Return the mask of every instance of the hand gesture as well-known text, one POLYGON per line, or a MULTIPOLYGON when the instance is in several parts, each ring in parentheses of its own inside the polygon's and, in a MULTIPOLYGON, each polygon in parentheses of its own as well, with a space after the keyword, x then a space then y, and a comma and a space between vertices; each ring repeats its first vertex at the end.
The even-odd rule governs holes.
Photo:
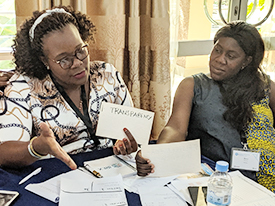
POLYGON ((136 155, 135 159, 136 161, 137 175, 140 176, 145 176, 149 175, 149 174, 154 172, 154 166, 155 165, 151 164, 150 160, 143 157, 142 158, 141 151, 140 149, 136 155))
POLYGON ((131 154, 133 152, 137 151, 138 146, 136 141, 134 137, 132 135, 128 129, 125 128, 123 129, 127 137, 122 140, 117 140, 113 148, 113 151, 115 155, 121 154, 124 155, 131 154))
POLYGON ((52 130, 50 129, 46 123, 42 122, 39 126, 40 126, 40 135, 37 139, 33 141, 35 151, 40 154, 43 155, 51 154, 52 155, 59 159, 69 166, 72 169, 76 169, 77 167, 77 165, 75 163, 67 153, 63 149, 60 145, 55 139, 55 137, 52 130))

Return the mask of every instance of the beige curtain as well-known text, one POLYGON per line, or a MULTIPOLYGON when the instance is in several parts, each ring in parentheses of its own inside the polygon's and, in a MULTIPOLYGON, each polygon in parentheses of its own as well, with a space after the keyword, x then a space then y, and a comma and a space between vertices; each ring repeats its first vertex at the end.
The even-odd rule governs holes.
POLYGON ((23 19, 31 15, 31 12, 36 9, 45 9, 55 5, 71 5, 76 9, 87 13, 91 18, 97 29, 95 36, 95 42, 90 45, 90 55, 92 60, 101 60, 111 63, 121 72, 133 99, 135 107, 144 109, 155 112, 155 116, 151 139, 157 139, 161 130, 165 125, 170 114, 171 93, 170 88, 169 38, 169 0, 72 0, 58 0, 54 1, 46 0, 25 0, 24 3, 20 0, 16 0, 16 7, 22 7, 16 11, 18 19, 23 19))

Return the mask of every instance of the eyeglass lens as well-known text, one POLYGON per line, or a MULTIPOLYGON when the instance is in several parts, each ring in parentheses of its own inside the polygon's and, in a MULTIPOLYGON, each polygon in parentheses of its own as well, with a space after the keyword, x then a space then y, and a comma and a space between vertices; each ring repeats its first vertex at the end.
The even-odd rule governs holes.
POLYGON ((73 65, 75 57, 76 58, 81 61, 83 61, 88 55, 88 50, 87 45, 85 45, 74 53, 76 54, 72 56, 68 56, 59 61, 60 66, 64 69, 68 69, 69 68, 73 65))

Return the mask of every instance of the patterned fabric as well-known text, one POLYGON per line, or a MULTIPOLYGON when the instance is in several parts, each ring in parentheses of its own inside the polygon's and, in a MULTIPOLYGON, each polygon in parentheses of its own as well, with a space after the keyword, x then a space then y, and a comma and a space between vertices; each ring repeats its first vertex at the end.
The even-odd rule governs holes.
POLYGON ((267 95, 266 98, 257 103, 252 104, 254 112, 254 116, 246 131, 247 138, 247 142, 250 149, 257 150, 261 152, 259 170, 256 174, 257 180, 260 184, 264 186, 273 192, 275 192, 275 134, 275 130, 273 126, 273 116, 272 111, 269 106, 269 98, 267 95))
MULTIPOLYGON (((85 125, 57 90, 49 75, 43 80, 33 79, 17 74, 10 79, 11 85, 7 86, 1 95, 0 104, 0 142, 11 140, 29 141, 31 137, 39 135, 39 125, 42 121, 47 123, 54 133, 56 139, 65 150, 70 153, 76 153, 93 148, 93 141, 88 138, 87 129, 85 125)), ((90 85, 90 95, 88 107, 88 111, 93 125, 94 132, 97 125, 100 108, 102 101, 110 102, 128 106, 132 106, 132 100, 119 72, 110 64, 102 62, 91 62, 90 85)), ((104 148, 112 146, 112 140, 101 138, 99 148, 104 148)))

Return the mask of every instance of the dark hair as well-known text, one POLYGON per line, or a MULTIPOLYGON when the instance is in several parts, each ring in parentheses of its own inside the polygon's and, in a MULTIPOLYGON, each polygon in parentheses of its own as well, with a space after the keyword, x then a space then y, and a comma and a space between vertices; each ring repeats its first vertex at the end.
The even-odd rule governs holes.
POLYGON ((47 34, 53 31, 63 29, 66 25, 71 24, 75 25, 79 32, 81 37, 84 42, 88 42, 94 40, 93 37, 95 31, 95 27, 87 15, 79 12, 74 11, 71 6, 62 6, 53 8, 62 8, 71 14, 63 13, 59 13, 55 12, 50 15, 46 16, 35 28, 33 41, 30 42, 29 31, 32 26, 37 18, 45 12, 45 10, 41 12, 37 11, 33 12, 33 17, 27 20, 21 25, 20 29, 17 33, 12 46, 14 59, 14 62, 16 66, 15 70, 22 74, 26 75, 30 77, 35 77, 41 80, 45 78, 48 73, 47 68, 41 60, 40 58, 44 56, 43 51, 43 45, 42 38, 47 34))
POLYGON ((214 44, 220 37, 229 37, 235 39, 239 45, 245 53, 247 57, 250 56, 252 57, 252 61, 243 69, 233 77, 225 82, 219 82, 223 99, 223 103, 228 109, 224 114, 224 118, 235 128, 240 132, 247 126, 248 122, 252 120, 253 114, 252 103, 260 101, 261 99, 265 97, 267 90, 269 86, 268 82, 267 77, 262 70, 260 66, 263 59, 265 50, 264 43, 261 36, 256 28, 242 21, 234 21, 225 26, 218 30, 214 38, 214 44))

